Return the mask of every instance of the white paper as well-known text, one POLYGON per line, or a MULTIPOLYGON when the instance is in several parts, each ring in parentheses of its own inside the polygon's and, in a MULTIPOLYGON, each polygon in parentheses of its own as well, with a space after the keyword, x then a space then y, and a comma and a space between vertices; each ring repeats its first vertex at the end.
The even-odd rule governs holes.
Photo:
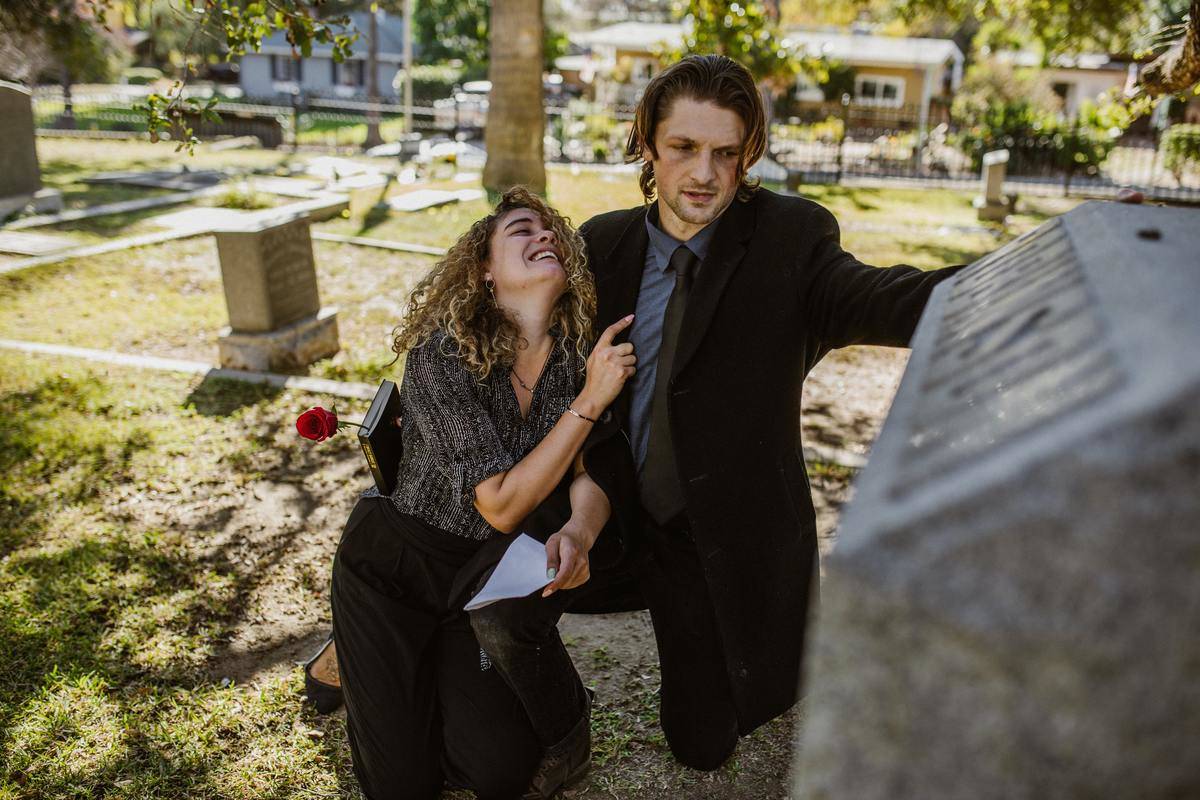
POLYGON ((503 599, 523 597, 551 583, 547 576, 547 559, 545 545, 523 533, 516 537, 508 548, 481 591, 465 605, 464 610, 473 610, 503 599))

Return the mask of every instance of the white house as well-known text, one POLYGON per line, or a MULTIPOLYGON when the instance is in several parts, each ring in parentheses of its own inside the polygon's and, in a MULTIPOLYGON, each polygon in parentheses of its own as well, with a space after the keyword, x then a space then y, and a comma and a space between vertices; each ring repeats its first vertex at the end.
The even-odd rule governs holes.
MULTIPOLYGON (((297 91, 310 95, 329 97, 365 97, 367 89, 367 69, 366 64, 370 27, 369 12, 358 12, 349 15, 360 36, 353 45, 353 56, 339 64, 332 59, 332 45, 314 43, 309 58, 296 58, 283 33, 277 32, 264 40, 260 52, 246 54, 241 60, 239 84, 248 98, 268 98, 278 95, 290 95, 297 91)), ((382 97, 395 98, 398 94, 392 83, 403 64, 404 19, 381 12, 378 23, 379 41, 377 64, 379 93, 382 97)))
POLYGON ((1041 57, 1037 53, 1028 51, 1001 51, 994 56, 999 60, 1015 67, 1040 68, 1055 92, 1063 101, 1063 115, 1067 118, 1075 117, 1083 100, 1095 101, 1110 90, 1123 88, 1130 77, 1131 70, 1136 78, 1136 64, 1130 61, 1114 60, 1107 54, 1089 53, 1051 57, 1049 65, 1043 66, 1041 57))

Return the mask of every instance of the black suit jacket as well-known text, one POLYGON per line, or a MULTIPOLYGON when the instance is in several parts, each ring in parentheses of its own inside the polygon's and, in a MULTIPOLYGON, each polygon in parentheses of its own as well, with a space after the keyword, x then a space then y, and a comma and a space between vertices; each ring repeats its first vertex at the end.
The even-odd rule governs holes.
MULTIPOLYGON (((669 416, 692 529, 712 599, 743 735, 789 708, 795 702, 808 606, 817 596, 815 514, 801 449, 800 426, 801 389, 805 376, 830 349, 856 343, 907 346, 933 287, 955 270, 925 272, 909 266, 878 268, 865 265, 841 249, 838 225, 830 212, 814 202, 759 189, 748 201, 734 201, 721 217, 710 250, 693 283, 669 385, 669 416)), ((598 290, 598 331, 635 309, 646 252, 645 207, 600 214, 581 227, 598 290)), ((609 496, 625 547, 637 548, 641 516, 628 434, 628 387, 591 435, 583 456, 590 474, 609 496)))

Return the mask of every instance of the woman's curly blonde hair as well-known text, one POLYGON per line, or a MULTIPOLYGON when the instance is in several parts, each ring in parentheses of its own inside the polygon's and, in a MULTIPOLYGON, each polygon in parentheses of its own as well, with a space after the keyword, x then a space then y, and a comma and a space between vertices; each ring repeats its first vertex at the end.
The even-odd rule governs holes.
POLYGON ((499 307, 485 283, 491 236, 500 217, 515 209, 530 209, 540 217, 542 224, 554 232, 568 284, 551 314, 551 328, 559 337, 558 346, 569 352, 573 349, 584 362, 592 345, 592 322, 596 313, 596 294, 593 278, 587 266, 583 240, 566 218, 528 189, 519 186, 505 192, 491 214, 477 221, 456 241, 410 294, 408 311, 393 332, 393 350, 398 356, 423 342, 437 330, 443 330, 465 367, 481 381, 498 365, 512 366, 518 350, 526 346, 513 319, 499 307))

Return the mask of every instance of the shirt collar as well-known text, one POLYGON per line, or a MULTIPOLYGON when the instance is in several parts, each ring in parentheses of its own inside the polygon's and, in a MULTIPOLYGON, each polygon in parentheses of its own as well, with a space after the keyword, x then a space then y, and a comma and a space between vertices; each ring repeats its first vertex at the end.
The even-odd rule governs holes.
POLYGON ((686 241, 680 241, 664 231, 659 226, 659 212, 658 203, 656 200, 650 207, 646 216, 646 227, 651 247, 658 257, 656 262, 659 270, 666 272, 671 256, 679 245, 684 245, 697 257, 698 263, 702 263, 707 255, 719 218, 706 226, 686 241))

